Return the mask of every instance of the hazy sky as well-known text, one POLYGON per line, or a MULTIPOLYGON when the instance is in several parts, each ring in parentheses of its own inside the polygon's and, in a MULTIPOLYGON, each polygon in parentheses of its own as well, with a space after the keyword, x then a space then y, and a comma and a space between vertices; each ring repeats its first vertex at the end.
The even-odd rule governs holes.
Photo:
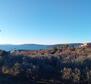
POLYGON ((74 42, 90 42, 91 40, 91 0, 0 0, 0 29, 2 30, 0 33, 0 44, 19 44, 28 43, 47 44, 61 43, 74 42))

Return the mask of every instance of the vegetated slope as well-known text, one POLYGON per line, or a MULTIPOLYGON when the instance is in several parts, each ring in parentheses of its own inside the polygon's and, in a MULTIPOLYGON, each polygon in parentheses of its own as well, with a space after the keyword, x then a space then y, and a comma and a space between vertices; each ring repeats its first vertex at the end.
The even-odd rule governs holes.
MULTIPOLYGON (((28 56, 23 54, 17 54, 17 56, 14 52, 13 54, 5 51, 0 51, 1 55, 0 53, 0 84, 90 84, 91 82, 91 46, 89 45, 82 45, 78 47, 70 47, 67 45, 62 46, 64 47, 56 46, 50 49, 46 50, 48 52, 43 53, 42 51, 42 55, 39 54, 39 51, 41 54, 41 50, 39 50, 36 52, 36 56, 32 55, 28 56)), ((21 51, 13 51, 19 53, 23 51, 21 51)))

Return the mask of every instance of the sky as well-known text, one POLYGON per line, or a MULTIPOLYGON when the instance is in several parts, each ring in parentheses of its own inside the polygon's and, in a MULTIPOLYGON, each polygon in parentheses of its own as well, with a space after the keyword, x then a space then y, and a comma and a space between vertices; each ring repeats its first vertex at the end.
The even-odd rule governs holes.
POLYGON ((91 0, 0 0, 0 39, 0 44, 39 44, 51 44, 68 43, 76 43, 87 42, 91 42, 91 0))

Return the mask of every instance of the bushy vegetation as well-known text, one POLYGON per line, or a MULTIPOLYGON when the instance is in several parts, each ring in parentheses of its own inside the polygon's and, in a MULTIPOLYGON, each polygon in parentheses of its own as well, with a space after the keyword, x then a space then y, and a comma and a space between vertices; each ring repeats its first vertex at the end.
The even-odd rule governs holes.
POLYGON ((50 50, 47 50, 48 53, 45 56, 45 53, 41 55, 26 56, 23 54, 16 54, 4 51, 1 50, 0 53, 0 84, 90 84, 91 82, 91 58, 90 60, 91 53, 90 55, 91 48, 83 47, 85 48, 70 48, 66 46, 62 48, 60 48, 56 47, 50 50))

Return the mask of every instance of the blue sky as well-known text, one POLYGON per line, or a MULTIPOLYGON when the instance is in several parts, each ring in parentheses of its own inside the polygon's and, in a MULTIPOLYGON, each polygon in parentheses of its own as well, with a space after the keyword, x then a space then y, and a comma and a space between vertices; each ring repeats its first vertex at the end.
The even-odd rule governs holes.
POLYGON ((84 42, 91 42, 91 4, 91 0, 0 0, 0 29, 2 30, 0 33, 0 44, 21 44, 28 43, 45 44, 65 43, 84 42))

